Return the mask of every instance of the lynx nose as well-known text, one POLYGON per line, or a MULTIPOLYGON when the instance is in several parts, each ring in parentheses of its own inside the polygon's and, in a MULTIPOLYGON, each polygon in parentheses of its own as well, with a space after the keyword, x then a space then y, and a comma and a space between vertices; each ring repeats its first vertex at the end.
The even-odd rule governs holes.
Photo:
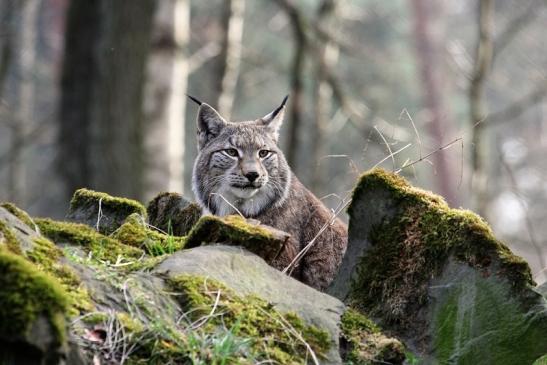
POLYGON ((255 181, 259 176, 260 175, 257 172, 253 171, 247 173, 246 172, 245 176, 251 183, 255 181))

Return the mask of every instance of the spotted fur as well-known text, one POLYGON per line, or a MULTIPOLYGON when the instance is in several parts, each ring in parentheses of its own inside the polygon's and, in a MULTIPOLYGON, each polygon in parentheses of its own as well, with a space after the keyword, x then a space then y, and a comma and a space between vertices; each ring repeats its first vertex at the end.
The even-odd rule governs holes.
POLYGON ((280 269, 286 267, 297 252, 313 239, 323 226, 327 224, 328 228, 320 235, 313 247, 303 258, 298 268, 293 272, 293 276, 314 287, 322 290, 332 281, 346 248, 347 238, 347 228, 338 218, 330 225, 331 213, 310 191, 306 189, 292 173, 282 152, 277 145, 280 127, 283 121, 286 98, 282 105, 271 113, 257 120, 233 123, 224 120, 215 109, 205 103, 201 103, 197 118, 198 144, 198 155, 194 165, 192 187, 197 200, 205 212, 221 216, 240 213, 247 218, 252 218, 291 234, 291 242, 273 265, 280 269))

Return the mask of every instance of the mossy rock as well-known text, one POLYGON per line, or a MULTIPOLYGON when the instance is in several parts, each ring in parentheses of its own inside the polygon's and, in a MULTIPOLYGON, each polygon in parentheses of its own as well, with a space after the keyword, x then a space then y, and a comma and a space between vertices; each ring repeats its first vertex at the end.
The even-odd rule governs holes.
POLYGON ((6 210, 16 217, 29 227, 34 228, 32 229, 37 230, 37 228, 33 220, 28 213, 18 207, 14 204, 9 202, 5 202, 0 204, 0 207, 4 208, 6 210))
POLYGON ((243 247, 249 251, 261 257, 271 264, 281 253, 289 242, 290 235, 289 234, 261 224, 257 220, 245 219, 236 215, 221 217, 208 215, 202 217, 191 230, 187 237, 186 247, 191 248, 203 245, 216 244, 220 243, 223 244, 243 247))
POLYGON ((50 276, 37 270, 36 267, 20 256, 12 253, 4 248, 0 248, 0 362, 4 364, 11 363, 30 364, 49 363, 54 364, 59 362, 65 351, 67 337, 65 320, 69 305, 68 296, 61 286, 59 282, 50 276))
POLYGON ((186 245, 186 238, 161 233, 155 230, 148 228, 146 223, 141 215, 134 213, 128 217, 124 223, 113 233, 112 237, 118 240, 124 244, 140 248, 148 254, 152 256, 159 256, 172 253, 181 249, 186 245))
MULTIPOLYGON (((28 216, 26 213, 10 203, 3 203, 0 207, 0 246, 4 245, 7 248, 14 253, 22 253, 34 248, 33 239, 40 235, 36 232, 37 228, 32 228, 28 225, 20 218, 17 216, 23 214, 28 216)), ((34 223, 31 224, 35 227, 34 223)))
POLYGON ((238 295, 230 288, 218 281, 209 277, 196 275, 183 274, 171 277, 166 281, 168 285, 175 293, 183 309, 193 321, 204 321, 203 326, 214 332, 218 328, 229 328, 238 336, 250 339, 249 348, 250 356, 255 362, 268 361, 284 364, 304 364, 306 358, 322 361, 326 360, 326 354, 332 344, 328 332, 313 325, 305 324, 299 316, 292 312, 281 313, 266 301, 254 295, 238 295), (211 308, 215 308, 219 315, 213 317, 211 308))
POLYGON ((125 220, 130 215, 134 213, 140 214, 141 216, 146 217, 146 210, 143 205, 134 200, 124 198, 114 197, 107 194, 82 188, 75 192, 70 203, 70 208, 67 217, 69 221, 85 224, 91 227, 95 227, 99 232, 108 235, 114 232, 125 220))
POLYGON ((243 297, 251 295, 260 297, 268 303, 272 303, 275 309, 282 313, 294 313, 302 319, 306 325, 316 326, 328 332, 330 340, 329 350, 325 354, 326 358, 321 362, 334 364, 342 362, 339 356, 338 346, 339 330, 338 325, 345 306, 336 299, 301 283, 283 274, 270 266, 261 258, 241 248, 217 245, 219 246, 205 246, 180 251, 172 255, 158 265, 154 272, 169 279, 175 279, 183 275, 203 276, 219 282, 231 289, 236 295, 243 297))
POLYGON ((158 195, 147 204, 147 211, 149 224, 159 230, 171 235, 178 236, 184 236, 188 234, 191 229, 197 222, 201 215, 201 209, 198 205, 187 200, 181 194, 164 192, 158 195))
POLYGON ((139 248, 124 244, 113 238, 104 235, 87 225, 69 222, 57 221, 46 218, 36 218, 35 221, 42 234, 59 245, 73 245, 80 246, 86 250, 94 258, 112 263, 120 262, 120 260, 130 261, 138 259, 144 255, 144 251, 139 248))
MULTIPOLYGON (((167 235, 150 230, 139 213, 133 213, 112 235, 107 236, 84 224, 29 217, 16 206, 0 209, 0 364, 59 364, 65 362, 72 364, 90 363, 96 358, 105 363, 125 361, 130 364, 169 363, 226 363, 249 364, 273 360, 283 364, 313 363, 313 355, 322 364, 341 364, 339 339, 342 335, 354 364, 397 360, 391 354, 399 342, 370 329, 368 319, 348 320, 344 305, 337 299, 315 290, 275 270, 259 257, 240 247, 211 245, 154 256, 167 250, 171 238, 182 247, 187 238, 167 235), (161 246, 162 252, 150 249, 149 244, 161 246), (345 332, 338 327, 342 319, 345 332), (115 340, 122 333, 123 341, 115 340)), ((258 250, 262 244, 274 247, 289 236, 237 217, 223 218, 221 231, 209 236, 232 244, 251 243, 258 250)), ((206 224, 198 227, 196 232, 204 232, 206 224)))
POLYGON ((402 338, 426 363, 447 363, 470 364, 482 363, 503 364, 530 364, 547 352, 547 306, 545 298, 535 291, 528 265, 494 237, 490 228, 481 218, 471 212, 449 208, 442 198, 410 186, 403 178, 377 169, 363 175, 354 191, 352 202, 348 210, 350 216, 348 248, 337 277, 327 291, 359 311, 378 320, 381 327, 402 338))
POLYGON ((341 355, 343 360, 347 363, 354 364, 374 364, 378 363, 391 364, 403 364, 406 358, 405 347, 399 340, 388 337, 382 333, 379 327, 373 322, 362 314, 350 308, 342 314, 340 327, 342 332, 340 340, 341 355))

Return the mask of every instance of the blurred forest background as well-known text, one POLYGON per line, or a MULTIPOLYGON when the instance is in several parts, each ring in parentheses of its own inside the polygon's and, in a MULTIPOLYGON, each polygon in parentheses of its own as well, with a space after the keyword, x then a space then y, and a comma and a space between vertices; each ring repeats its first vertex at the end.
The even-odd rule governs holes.
POLYGON ((474 209, 491 223, 496 234, 530 262, 537 282, 546 280, 547 254, 547 4, 546 0, 299 0, 155 0, 0 0, 0 200, 11 200, 34 215, 63 217, 73 190, 81 186, 146 201, 162 190, 177 191, 191 197, 190 181, 193 161, 196 155, 195 126, 196 105, 186 100, 186 92, 214 106, 230 121, 253 119, 271 112, 288 92, 290 96, 281 145, 295 173, 328 205, 335 208, 351 188, 360 173, 376 165, 399 172, 415 184, 443 195, 452 206, 474 209))

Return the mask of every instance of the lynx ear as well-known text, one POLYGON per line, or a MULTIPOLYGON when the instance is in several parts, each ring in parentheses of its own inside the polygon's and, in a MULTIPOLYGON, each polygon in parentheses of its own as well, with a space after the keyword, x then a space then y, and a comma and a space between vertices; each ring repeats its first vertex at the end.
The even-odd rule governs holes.
POLYGON ((201 103, 198 113, 197 119, 198 141, 199 148, 201 148, 211 139, 219 135, 221 131, 227 124, 227 123, 214 108, 209 105, 205 103, 201 103))
POLYGON ((259 120, 265 126, 266 126, 269 131, 273 136, 274 140, 277 142, 279 135, 279 130, 283 121, 285 112, 285 105, 288 99, 289 95, 287 95, 283 100, 280 106, 270 113, 259 120))

